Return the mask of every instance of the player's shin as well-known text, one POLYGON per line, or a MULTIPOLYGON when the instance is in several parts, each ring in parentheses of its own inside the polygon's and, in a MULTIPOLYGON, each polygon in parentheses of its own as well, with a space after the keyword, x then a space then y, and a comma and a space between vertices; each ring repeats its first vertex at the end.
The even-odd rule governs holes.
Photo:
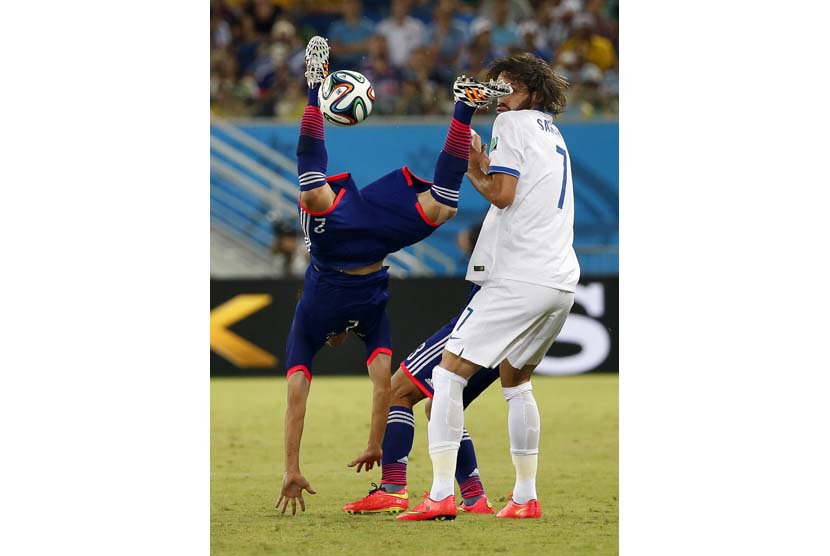
POLYGON ((464 503, 470 507, 485 493, 480 478, 474 446, 471 437, 465 428, 464 428, 461 440, 457 458, 456 470, 455 475, 464 503))
POLYGON ((468 165, 470 144, 471 145, 470 122, 475 109, 457 101, 454 115, 451 121, 445 143, 437 161, 433 178, 433 184, 430 190, 433 197, 439 202, 456 209, 458 204, 460 186, 468 165))
POLYGON ((533 396, 531 383, 528 382, 515 387, 502 388, 504 396, 508 404, 508 425, 512 459, 516 472, 516 480, 513 491, 513 500, 518 504, 524 504, 533 499, 537 499, 536 486, 536 478, 540 429, 540 419, 537 405, 533 396))
POLYGON ((381 488, 387 492, 398 492, 406 487, 407 479, 406 479, 408 456, 412 448, 414 436, 414 416, 411 408, 402 406, 391 406, 389 413, 383 442, 382 473, 381 488))
POLYGON ((323 119, 317 101, 319 84, 309 90, 309 101, 302 118, 300 128, 300 135, 297 148, 298 179, 301 191, 308 191, 326 184, 325 175, 327 168, 327 153, 325 145, 325 140, 323 119))
POLYGON ((429 498, 439 502, 454 493, 454 477, 458 452, 462 435, 464 417, 463 412, 463 390, 467 380, 437 365, 433 372, 433 380, 434 394, 428 430, 430 456, 433 464, 433 482, 429 498))

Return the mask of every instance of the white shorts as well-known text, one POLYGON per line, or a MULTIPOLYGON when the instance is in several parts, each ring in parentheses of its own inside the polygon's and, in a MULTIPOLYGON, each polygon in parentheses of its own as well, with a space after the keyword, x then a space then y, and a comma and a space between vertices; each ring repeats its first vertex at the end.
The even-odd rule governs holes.
POLYGON ((529 364, 535 365, 540 362, 561 330, 574 302, 574 293, 535 284, 505 279, 498 279, 485 284, 462 312, 444 349, 484 368, 496 367, 505 359, 514 367, 520 369, 529 364))

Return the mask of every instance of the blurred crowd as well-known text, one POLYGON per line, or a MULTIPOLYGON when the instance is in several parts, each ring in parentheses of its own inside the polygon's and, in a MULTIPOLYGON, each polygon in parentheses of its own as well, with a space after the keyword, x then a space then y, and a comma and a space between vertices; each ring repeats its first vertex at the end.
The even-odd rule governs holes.
POLYGON ((431 115, 452 113, 451 83, 461 74, 481 77, 492 59, 515 52, 531 51, 549 63, 571 82, 566 118, 615 117, 618 111, 618 2, 614 0, 393 0, 389 1, 359 0, 301 2, 296 0, 211 0, 211 108, 217 114, 236 117, 256 117, 301 118, 308 91, 304 79, 304 46, 315 33, 327 37, 332 47, 330 69, 354 69, 368 76, 377 92, 373 115, 431 115))

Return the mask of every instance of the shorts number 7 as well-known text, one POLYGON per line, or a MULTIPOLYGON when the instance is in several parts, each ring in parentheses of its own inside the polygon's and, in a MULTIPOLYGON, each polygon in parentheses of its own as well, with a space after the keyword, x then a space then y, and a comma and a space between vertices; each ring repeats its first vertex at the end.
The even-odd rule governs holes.
POLYGON ((567 164, 568 158, 566 150, 559 146, 556 146, 556 151, 563 156, 563 175, 560 198, 558 204, 558 208, 562 210, 564 201, 567 182, 567 164))
POLYGON ((468 313, 458 325, 456 329, 456 331, 460 330, 460 329, 472 313, 474 309, 467 307, 466 310, 468 313))

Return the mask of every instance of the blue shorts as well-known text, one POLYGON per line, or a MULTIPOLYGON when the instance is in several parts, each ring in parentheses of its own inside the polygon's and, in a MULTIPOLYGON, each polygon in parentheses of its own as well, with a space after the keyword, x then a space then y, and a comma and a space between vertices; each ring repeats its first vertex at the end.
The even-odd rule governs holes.
MULTIPOLYGON (((458 319, 457 316, 432 335, 402 362, 400 366, 404 372, 421 392, 431 399, 433 398, 432 372, 434 367, 440 363, 444 347, 458 319)), ((463 403, 464 409, 495 381, 499 378, 499 372, 497 368, 483 368, 470 378, 463 392, 463 403)))
POLYGON ((323 211, 313 212, 299 204, 299 216, 306 243, 310 250, 312 263, 319 269, 353 269, 369 265, 382 260, 388 255, 424 239, 434 232, 438 224, 429 220, 418 200, 416 188, 428 187, 428 183, 412 175, 407 168, 403 167, 380 178, 359 190, 349 172, 326 178, 336 195, 331 207, 323 211))
POLYGON ((368 366, 378 353, 392 354, 390 326, 386 311, 389 278, 386 267, 373 273, 361 276, 351 275, 336 271, 320 271, 310 264, 305 277, 303 294, 296 308, 286 347, 286 357, 287 377, 296 372, 303 372, 310 382, 312 360, 328 339, 345 331, 352 331, 365 343, 368 366))

